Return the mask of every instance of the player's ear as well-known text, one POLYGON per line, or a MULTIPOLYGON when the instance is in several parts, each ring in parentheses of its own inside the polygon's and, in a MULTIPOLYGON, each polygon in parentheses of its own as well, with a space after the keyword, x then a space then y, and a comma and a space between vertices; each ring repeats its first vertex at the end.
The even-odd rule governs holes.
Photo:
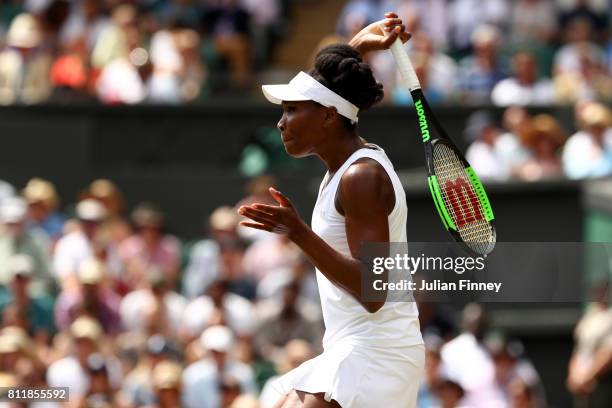
POLYGON ((324 107, 323 112, 324 110, 324 126, 326 127, 330 127, 333 123, 338 115, 336 108, 332 106, 333 107, 324 107))

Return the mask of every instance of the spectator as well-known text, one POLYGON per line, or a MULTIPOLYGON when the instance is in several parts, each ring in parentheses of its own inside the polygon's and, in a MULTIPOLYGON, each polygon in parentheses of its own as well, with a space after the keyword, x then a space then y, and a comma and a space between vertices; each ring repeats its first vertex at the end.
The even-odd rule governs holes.
POLYGON ((207 357, 190 365, 185 369, 182 380, 184 392, 183 397, 183 403, 186 408, 211 408, 219 406, 223 396, 222 392, 230 383, 238 384, 238 394, 243 393, 256 394, 256 388, 253 373, 250 367, 233 359, 231 352, 234 345, 234 340, 231 330, 224 326, 217 325, 207 328, 200 337, 201 346, 209 353, 207 357))
MULTIPOLYGON (((88 362, 90 357, 100 352, 103 345, 103 330, 96 320, 82 315, 70 325, 70 335, 72 342, 70 353, 49 366, 46 376, 49 386, 56 387, 68 387, 71 398, 81 398, 87 395, 91 387, 92 375, 88 362)), ((110 382, 115 387, 120 383, 121 371, 117 360, 107 356, 105 360, 110 377, 110 382)))
POLYGON ((123 380, 121 393, 122 399, 127 406, 148 406, 156 402, 155 373, 158 366, 173 363, 177 357, 182 357, 182 353, 179 352, 177 344, 159 334, 154 334, 146 340, 146 348, 145 352, 138 356, 139 358, 135 367, 127 373, 123 380))
POLYGON ((310 320, 308 315, 302 313, 298 305, 299 293, 301 288, 299 282, 293 281, 284 287, 283 294, 282 305, 274 312, 269 316, 263 320, 255 336, 254 343, 259 355, 271 360, 278 360, 278 355, 284 345, 291 340, 296 339, 301 339, 306 341, 310 344, 317 345, 321 343, 322 337, 322 328, 317 320, 310 320))
POLYGON ((27 333, 23 328, 14 326, 5 326, 0 333, 0 372, 9 372, 15 375, 16 383, 12 386, 29 387, 38 387, 45 386, 44 381, 44 375, 45 367, 42 361, 38 358, 35 347, 27 333))
POLYGON ((148 100, 154 103, 166 103, 175 104, 181 102, 183 98, 180 85, 179 73, 184 70, 184 62, 178 48, 174 37, 170 30, 159 30, 153 36, 151 40, 150 52, 153 69, 152 75, 147 84, 147 94, 148 100))
POLYGON ((279 396, 277 391, 274 388, 274 382, 283 374, 292 370, 313 357, 313 351, 310 344, 303 340, 296 339, 288 342, 284 347, 282 355, 277 362, 277 371, 279 374, 268 379, 261 391, 259 401, 261 408, 273 408, 278 400, 279 396))
POLYGON ((24 200, 17 197, 2 200, 0 207, 0 284, 7 284, 13 276, 8 269, 10 264, 9 260, 16 254, 23 254, 29 256, 33 263, 32 289, 39 293, 45 292, 49 293, 52 289, 52 278, 50 270, 50 261, 48 255, 50 244, 43 233, 33 230, 29 231, 26 227, 26 214, 27 208, 24 200))
MULTIPOLYGON (((423 89, 429 102, 434 104, 449 101, 455 94, 457 85, 456 81, 457 73, 457 67, 455 63, 451 58, 440 52, 436 52, 431 38, 423 33, 416 33, 411 40, 412 48, 412 53, 411 58, 413 62, 423 89)), ((399 86, 399 78, 396 73, 397 80, 393 92, 393 98, 396 103, 403 104, 412 104, 412 98, 404 87, 399 86)))
POLYGON ((153 370, 152 375, 152 381, 155 392, 156 404, 148 406, 151 408, 173 408, 181 405, 181 379, 183 370, 180 364, 170 361, 165 361, 156 366, 153 370))
POLYGON ((418 395, 417 402, 419 408, 428 408, 434 406, 438 406, 439 402, 435 394, 441 380, 440 370, 441 362, 440 351, 443 341, 439 336, 430 334, 424 337, 426 351, 425 358, 425 375, 420 387, 418 395))
POLYGON ((480 26, 472 33, 472 42, 474 49, 474 56, 465 57, 460 63, 458 72, 460 99, 467 102, 474 103, 482 103, 489 102, 491 92, 496 84, 503 79, 505 75, 501 68, 498 53, 499 44, 501 40, 500 31, 493 26, 484 25, 486 26, 480 26))
POLYGON ((584 19, 575 19, 567 28, 565 32, 565 45, 560 48, 555 56, 554 65, 554 69, 557 73, 572 72, 576 72, 580 70, 580 61, 584 56, 597 62, 602 62, 604 58, 602 51, 593 40, 593 28, 589 21, 584 19))
POLYGON ((257 289, 257 297, 260 301, 260 305, 267 300, 271 300, 277 304, 281 301, 285 287, 292 282, 299 283, 300 287, 299 302, 308 308, 314 307, 320 311, 320 302, 316 277, 313 266, 306 257, 300 256, 295 263, 289 265, 270 272, 259 282, 257 289))
POLYGON ((449 5, 449 37, 452 41, 451 45, 453 49, 461 53, 467 52, 471 46, 477 47, 474 43, 474 35, 484 23, 493 26, 501 26, 507 18, 508 14, 508 5, 506 0, 456 0, 449 5))
POLYGON ((612 174, 612 130, 610 126, 609 110, 603 105, 595 103, 588 103, 578 111, 578 119, 582 129, 569 138, 563 150, 562 159, 564 169, 566 176, 572 179, 577 179, 589 177, 600 177, 612 174))
POLYGON ((495 371, 494 364, 483 343, 484 338, 487 328, 487 322, 485 313, 481 306, 476 304, 469 304, 464 308, 462 317, 463 333, 443 346, 441 350, 442 366, 447 378, 456 383, 465 391, 465 397, 461 400, 461 405, 477 408, 481 407, 504 406, 504 397, 495 386, 495 371))
POLYGON ((133 288, 139 287, 146 284, 146 271, 153 267, 160 269, 166 276, 170 288, 176 288, 179 276, 180 258, 180 242, 173 236, 165 233, 165 216, 155 205, 148 203, 139 203, 131 214, 131 220, 136 233, 121 243, 119 250, 119 255, 125 270, 124 281, 133 288))
POLYGON ((70 287, 75 285, 76 281, 76 276, 82 262, 93 257, 104 257, 104 252, 105 248, 101 248, 98 242, 99 236, 100 226, 107 217, 107 211, 99 201, 91 199, 87 199, 78 203, 76 207, 76 215, 78 222, 78 226, 75 230, 67 232, 63 237, 59 239, 55 248, 53 261, 55 272, 62 287, 70 287))
POLYGON ((86 393, 73 399, 77 407, 89 407, 93 406, 100 407, 109 407, 116 406, 115 399, 115 390, 110 380, 107 364, 103 355, 97 353, 92 353, 87 359, 86 371, 89 378, 89 386, 86 393))
POLYGON ((542 78, 538 79, 538 74, 537 63, 534 55, 525 51, 520 51, 515 53, 512 59, 512 64, 514 75, 499 82, 493 89, 491 98, 494 104, 499 106, 522 105, 544 105, 551 104, 554 99, 554 90, 552 82, 548 79, 542 78))
POLYGON ((558 23, 557 18, 557 9, 556 0, 519 0, 512 2, 511 23, 510 31, 512 41, 517 44, 523 44, 536 42, 543 43, 549 43, 555 38, 558 23))
POLYGON ((50 69, 52 56, 41 45, 43 41, 43 34, 38 22, 32 15, 24 13, 14 18, 8 31, 6 40, 7 46, 0 54, 0 105, 19 104, 34 104, 42 102, 48 98, 51 90, 48 74, 50 69))
POLYGON ((2 204, 3 200, 7 199, 8 198, 14 197, 15 195, 16 190, 15 190, 14 186, 7 182, 2 180, 0 180, 0 207, 2 204))
POLYGON ((190 341, 195 338, 205 329, 210 326, 221 324, 226 324, 235 333, 240 337, 245 337, 253 334, 255 326, 255 315, 252 304, 246 299, 238 295, 229 292, 229 282, 222 280, 217 280, 210 285, 207 290, 207 295, 202 295, 190 302, 185 310, 182 323, 181 335, 190 341))
POLYGON ((529 158, 529 152, 525 146, 521 143, 521 135, 530 131, 531 119, 530 115, 524 107, 516 106, 510 106, 503 112, 502 122, 505 132, 500 135, 495 143, 495 150, 497 155, 507 174, 516 174, 515 170, 529 158))
POLYGON ((532 363, 528 360, 524 354, 524 347, 519 341, 500 338, 496 338, 486 343, 495 365, 495 372, 496 382, 499 389, 505 396, 508 406, 513 406, 513 399, 518 399, 534 408, 538 407, 543 408, 547 406, 543 389, 539 376, 532 363))
POLYGON ((68 328, 77 318, 84 315, 96 319, 102 326, 105 332, 114 335, 120 330, 119 307, 120 298, 107 285, 107 271, 105 266, 101 261, 92 258, 81 263, 78 273, 78 287, 63 290, 58 297, 55 309, 56 324, 62 329, 68 328))
POLYGON ((561 7, 560 24, 562 32, 567 30, 568 26, 572 24, 574 21, 579 19, 588 21, 591 26, 596 30, 598 35, 604 35, 609 23, 609 3, 605 0, 557 0, 561 7))
POLYGON ((562 165, 559 152, 567 137, 560 125, 551 115, 541 114, 533 117, 529 128, 524 131, 522 135, 522 144, 531 149, 531 157, 522 164, 517 170, 518 177, 527 181, 532 181, 544 179, 559 178, 563 175, 562 165))
POLYGON ((1 294, 0 303, 0 313, 2 313, 2 325, 8 325, 4 318, 4 312, 11 307, 19 316, 18 321, 12 323, 24 323, 23 329, 27 331, 37 343, 37 348, 45 348, 55 331, 53 316, 53 299, 48 295, 43 293, 32 295, 29 291, 31 279, 35 272, 33 259, 27 255, 15 255, 9 261, 9 273, 12 274, 12 278, 9 282, 9 291, 1 294))
POLYGON ((158 328, 154 332, 174 337, 178 332, 187 302, 185 298, 174 291, 170 288, 165 274, 158 269, 154 268, 146 272, 147 287, 130 292, 122 299, 119 307, 123 329, 130 331, 144 331, 151 328, 158 328))
POLYGON ((193 245, 189 253, 188 263, 183 274, 183 293, 190 299, 194 298, 205 291, 210 283, 219 278, 221 273, 220 258, 220 248, 221 242, 238 240, 237 229, 239 218, 236 211, 232 208, 227 206, 223 206, 214 210, 210 216, 208 222, 208 229, 210 238, 200 240, 193 245))
POLYGON ((60 33, 60 39, 61 43, 66 44, 83 43, 88 54, 92 51, 101 34, 107 27, 110 23, 109 19, 103 12, 103 6, 100 1, 92 0, 84 0, 71 3, 70 12, 67 20, 63 26, 60 33))
POLYGON ((125 103, 130 104, 142 102, 146 97, 145 84, 149 58, 148 52, 140 47, 142 39, 136 23, 137 11, 132 4, 122 4, 114 9, 112 15, 112 22, 100 34, 91 56, 92 66, 99 74, 96 84, 96 91, 99 97, 104 103, 111 104, 125 103))
POLYGON ((612 372, 610 369, 612 361, 612 309, 609 304, 608 297, 608 284, 607 279, 602 285, 594 288, 589 306, 575 328, 574 335, 576 344, 569 363, 567 383, 568 389, 575 397, 575 403, 593 408, 606 407, 611 399, 612 372))
POLYGON ((503 165, 500 165, 500 158, 497 154, 495 148, 500 132, 490 114, 485 111, 478 111, 471 115, 468 119, 464 133, 466 138, 473 141, 466 151, 466 158, 472 165, 477 174, 483 179, 503 180, 509 177, 503 165))
POLYGON ((228 64, 231 75, 231 85, 238 89, 244 89, 248 84, 251 71, 250 60, 249 15, 238 0, 212 0, 207 3, 202 16, 202 24, 206 34, 212 38, 217 53, 223 57, 228 64))
POLYGON ((35 228, 44 231, 51 241, 55 241, 62 236, 65 219, 57 210, 59 203, 59 198, 53 184, 46 180, 38 178, 33 178, 28 182, 26 186, 22 191, 22 195, 28 204, 28 228, 31 229, 35 228))

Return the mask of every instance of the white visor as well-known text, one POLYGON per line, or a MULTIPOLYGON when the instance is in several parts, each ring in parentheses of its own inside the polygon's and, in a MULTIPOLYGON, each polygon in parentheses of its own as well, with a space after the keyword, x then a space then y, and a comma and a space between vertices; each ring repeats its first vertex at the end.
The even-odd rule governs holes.
POLYGON ((280 104, 284 101, 305 101, 310 100, 315 101, 326 107, 335 107, 339 114, 349 119, 355 124, 358 120, 358 114, 359 110, 355 105, 323 85, 306 73, 302 71, 295 76, 288 84, 274 85, 263 85, 262 90, 267 100, 275 104, 280 104))

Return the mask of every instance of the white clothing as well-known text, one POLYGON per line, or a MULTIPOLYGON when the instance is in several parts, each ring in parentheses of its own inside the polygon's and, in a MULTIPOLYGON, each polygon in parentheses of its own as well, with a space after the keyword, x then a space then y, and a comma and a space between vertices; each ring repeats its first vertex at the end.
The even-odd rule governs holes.
POLYGON ((466 394, 462 401, 461 405, 473 408, 494 408, 507 406, 504 396, 496 386, 495 377, 495 367, 493 361, 487 351, 476 339, 472 334, 464 333, 444 345, 441 350, 442 371, 446 377, 458 383, 465 390, 466 394))
POLYGON ((255 395, 257 391, 253 372, 251 367, 238 361, 230 360, 226 363, 223 373, 220 373, 217 365, 211 360, 205 359, 194 363, 188 366, 183 373, 182 380, 182 395, 183 403, 186 408, 215 408, 221 406, 221 393, 219 389, 219 383, 223 377, 228 377, 237 381, 240 387, 241 393, 255 395))
POLYGON ((588 177, 600 177, 612 174, 612 128, 608 128, 603 137, 603 147, 598 145, 590 134, 584 131, 580 131, 571 136, 567 141, 563 150, 562 157, 562 161, 565 173, 568 178, 577 179, 588 177))
MULTIPOLYGON (((253 306, 250 301, 238 295, 231 293, 227 293, 223 301, 223 307, 227 321, 227 325, 238 335, 249 335, 253 333, 256 326, 255 312, 253 306)), ((181 329, 194 336, 200 335, 207 326, 214 309, 214 304, 209 296, 204 295, 195 299, 188 304, 184 311, 181 329)))
MULTIPOLYGON (((152 292, 145 289, 129 292, 121 301, 119 311, 123 327, 128 331, 145 329, 146 322, 145 317, 148 311, 154 307, 155 298, 152 292)), ((169 292, 164 295, 163 301, 166 315, 169 322, 174 330, 179 330, 183 314, 187 304, 187 300, 182 296, 175 292, 169 292)))
POLYGON ((553 103, 555 94, 552 81, 548 80, 540 80, 530 86, 526 86, 522 84, 515 78, 508 78, 499 82, 493 89, 491 96, 493 103, 498 106, 505 106, 518 105, 522 106, 529 105, 545 105, 553 103))
POLYGON ((505 167, 500 165, 500 159, 497 155, 495 149, 491 146, 483 141, 477 140, 469 146, 466 152, 466 159, 472 166, 475 172, 484 180, 503 180, 508 178, 505 167))
POLYGON ((68 234, 59 239, 56 245, 53 262, 55 272, 60 279, 66 278, 70 275, 76 273, 82 262, 86 261, 93 256, 93 251, 90 243, 84 234, 79 231, 75 231, 68 234))
MULTIPOLYGON (((378 406, 403 408, 415 406, 416 397, 424 365, 423 342, 420 332, 417 307, 415 302, 388 302, 375 313, 368 313, 361 304, 350 295, 327 279, 318 269, 316 273, 326 331, 323 341, 324 352, 281 377, 276 384, 279 392, 286 394, 294 389, 312 393, 324 393, 326 401, 335 400, 343 407, 362 408, 378 406)), ((395 206, 388 217, 390 242, 407 242, 406 223, 407 210, 405 194, 401 183, 384 151, 376 146, 370 145, 374 148, 362 148, 353 153, 331 178, 328 173, 321 185, 313 213, 312 230, 337 251, 346 256, 351 256, 347 238, 345 220, 335 207, 335 198, 342 176, 353 163, 362 158, 370 158, 377 161, 386 171, 393 185, 395 193, 395 206)))

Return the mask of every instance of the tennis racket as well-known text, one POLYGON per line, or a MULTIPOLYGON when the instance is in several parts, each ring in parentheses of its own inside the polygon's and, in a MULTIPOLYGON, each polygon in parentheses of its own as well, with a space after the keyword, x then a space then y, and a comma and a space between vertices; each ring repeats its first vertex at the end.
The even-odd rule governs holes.
POLYGON ((418 117, 420 135, 424 145, 429 188, 436 208, 444 226, 453 238, 468 252, 477 256, 487 256, 493 249, 496 242, 496 234, 493 211, 484 188, 478 177, 463 155, 446 133, 434 115, 428 104, 415 71, 409 57, 400 39, 394 42, 390 48, 401 76, 402 83, 411 94, 418 117))

